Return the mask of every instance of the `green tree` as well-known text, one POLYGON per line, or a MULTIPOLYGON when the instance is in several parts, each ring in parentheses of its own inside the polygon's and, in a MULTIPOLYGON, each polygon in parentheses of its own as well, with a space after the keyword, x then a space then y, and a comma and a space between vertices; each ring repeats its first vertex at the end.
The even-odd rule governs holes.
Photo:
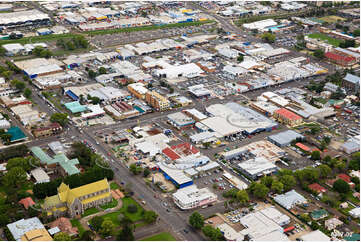
POLYGON ((71 41, 67 41, 65 44, 67 49, 70 50, 75 50, 76 47, 75 46, 73 42, 71 41))
POLYGON ((138 211, 138 207, 134 204, 129 204, 127 208, 127 211, 130 213, 136 213, 138 211))
POLYGON ((258 183, 257 182, 254 186, 253 191, 253 195, 257 197, 257 198, 261 198, 262 199, 266 197, 269 191, 269 188, 262 184, 258 183))
POLYGON ((349 169, 354 170, 360 170, 360 152, 358 152, 356 153, 351 156, 351 160, 349 162, 349 169))
POLYGON ((99 216, 96 216, 90 220, 90 223, 96 231, 99 231, 101 228, 103 221, 104 223, 104 218, 99 216))
POLYGON ((66 113, 55 113, 51 115, 50 120, 52 122, 56 122, 60 124, 60 125, 64 127, 69 121, 68 116, 68 114, 66 113))
POLYGON ((313 54, 316 58, 321 59, 325 58, 324 57, 324 53, 325 54, 323 50, 319 49, 318 49, 316 50, 315 50, 313 54))
POLYGON ((11 143, 10 142, 12 137, 12 135, 8 133, 4 133, 0 135, 0 137, 4 143, 5 144, 7 145, 11 143))
POLYGON ((344 193, 345 194, 349 192, 350 191, 350 187, 348 183, 341 179, 339 179, 335 181, 333 185, 333 189, 340 193, 344 193))
POLYGON ((189 220, 189 224, 196 229, 201 229, 204 225, 204 220, 203 216, 199 213, 198 212, 194 212, 190 215, 189 220))
POLYGON ((134 163, 129 166, 129 170, 135 175, 139 174, 141 171, 141 167, 139 167, 134 163))
POLYGON ((109 219, 105 219, 102 223, 99 232, 103 237, 106 237, 112 235, 114 231, 115 227, 114 223, 109 219))
POLYGON ((213 241, 221 241, 225 240, 223 235, 219 228, 213 228, 212 226, 208 225, 207 225, 202 228, 202 231, 206 237, 213 241))
POLYGON ((143 175, 144 177, 148 177, 150 175, 151 171, 147 168, 143 170, 143 175))
POLYGON ((355 29, 353 32, 353 36, 355 37, 359 37, 360 35, 360 29, 355 29))
POLYGON ((24 90, 24 95, 26 98, 30 98, 32 93, 31 89, 27 88, 24 90))
POLYGON ((268 32, 264 33, 263 33, 261 37, 262 39, 268 43, 274 43, 274 42, 276 38, 277 37, 273 34, 268 32))
POLYGON ((126 225, 125 227, 124 225, 118 234, 117 233, 116 240, 121 241, 133 241, 134 239, 133 231, 131 226, 130 225, 126 225))
POLYGON ((155 222, 158 216, 158 214, 156 212, 152 211, 145 211, 143 217, 143 219, 146 223, 150 224, 155 222))
POLYGON ((10 84, 14 87, 19 90, 23 90, 25 87, 25 83, 21 81, 15 79, 13 80, 12 80, 10 84))
POLYGON ((97 73, 95 71, 91 70, 88 71, 88 76, 93 79, 97 76, 97 73))
POLYGON ((105 67, 100 67, 98 70, 98 72, 100 75, 108 73, 107 72, 107 71, 105 67))
POLYGON ((320 160, 321 158, 320 151, 315 150, 315 152, 314 150, 311 154, 311 160, 320 160))
POLYGON ((54 240, 57 241, 72 241, 72 240, 69 234, 68 234, 64 232, 60 232, 54 235, 54 240))
POLYGON ((238 202, 243 205, 248 203, 249 199, 249 198, 248 194, 246 190, 240 190, 239 192, 238 190, 236 197, 238 202))
POLYGON ((281 177, 280 177, 279 181, 283 184, 283 189, 286 191, 288 191, 292 189, 296 184, 296 178, 295 180, 294 176, 290 175, 285 175, 281 177))
POLYGON ((332 169, 327 165, 325 164, 323 164, 317 167, 318 168, 320 172, 320 176, 321 178, 325 178, 329 177, 332 173, 332 169))
POLYGON ((274 180, 273 177, 269 176, 265 176, 261 178, 261 184, 262 184, 268 187, 269 188, 270 188, 274 180))
POLYGON ((240 54, 239 55, 237 58, 238 63, 239 62, 243 62, 244 58, 244 56, 240 54))
POLYGON ((30 171, 32 167, 31 168, 31 163, 35 162, 33 157, 25 157, 27 158, 19 157, 15 157, 17 158, 13 158, 9 159, 7 164, 6 167, 7 170, 10 170, 15 167, 20 167, 24 169, 26 171, 30 171))
POLYGON ((27 176, 25 170, 21 167, 15 167, 11 169, 2 177, 2 181, 5 186, 12 188, 19 187, 26 182, 27 178, 27 176))
POLYGON ((0 214, 0 225, 1 227, 5 226, 10 222, 9 217, 7 214, 0 214))
POLYGON ((1 45, 0 50, 0 56, 5 56, 6 52, 6 51, 1 45))
POLYGON ((90 230, 85 230, 87 231, 84 231, 80 238, 81 241, 93 241, 95 237, 95 236, 94 232, 90 230))
POLYGON ((279 181, 274 180, 271 187, 271 190, 275 191, 276 193, 280 193, 282 192, 284 187, 283 183, 282 183, 279 181))

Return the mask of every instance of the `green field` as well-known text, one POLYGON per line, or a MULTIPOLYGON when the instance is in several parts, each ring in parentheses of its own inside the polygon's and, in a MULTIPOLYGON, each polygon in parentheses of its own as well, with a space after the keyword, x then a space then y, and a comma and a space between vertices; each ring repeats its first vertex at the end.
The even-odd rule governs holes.
POLYGON ((82 217, 84 217, 88 216, 92 214, 98 213, 99 211, 97 208, 93 207, 94 208, 90 208, 84 211, 84 214, 83 212, 82 217))
POLYGON ((176 240, 170 233, 166 232, 162 232, 162 233, 157 234, 146 238, 141 240, 142 241, 176 241, 176 240))
POLYGON ((113 225, 120 226, 119 216, 121 213, 120 211, 116 211, 116 212, 109 213, 102 216, 102 219, 103 217, 105 221, 105 219, 109 219, 115 224, 113 225))
POLYGON ((331 23, 335 23, 339 21, 346 21, 346 19, 338 16, 330 15, 332 16, 327 16, 320 18, 319 19, 326 22, 331 23))
POLYGON ((338 47, 342 41, 343 40, 336 39, 329 36, 325 34, 321 33, 311 33, 313 34, 309 34, 308 37, 315 39, 319 39, 324 41, 336 47, 338 47))

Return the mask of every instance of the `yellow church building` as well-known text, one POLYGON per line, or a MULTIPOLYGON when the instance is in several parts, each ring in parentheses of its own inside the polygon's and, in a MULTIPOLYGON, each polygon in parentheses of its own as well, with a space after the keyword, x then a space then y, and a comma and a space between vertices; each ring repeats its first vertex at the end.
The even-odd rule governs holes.
POLYGON ((66 215, 73 217, 83 214, 86 209, 99 206, 108 203, 112 201, 112 196, 110 190, 110 186, 106 178, 102 180, 85 185, 76 188, 70 189, 69 186, 63 183, 57 188, 58 194, 50 197, 46 197, 43 205, 43 209, 47 211, 48 216, 60 217, 66 215))

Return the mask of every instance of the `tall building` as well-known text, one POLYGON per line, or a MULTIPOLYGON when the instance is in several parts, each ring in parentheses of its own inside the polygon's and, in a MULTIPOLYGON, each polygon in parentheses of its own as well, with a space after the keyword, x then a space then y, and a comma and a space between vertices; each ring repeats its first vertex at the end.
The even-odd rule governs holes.
POLYGON ((165 97, 158 93, 154 91, 150 91, 152 92, 147 92, 145 98, 146 98, 146 102, 158 111, 162 111, 167 110, 170 108, 170 101, 165 97))

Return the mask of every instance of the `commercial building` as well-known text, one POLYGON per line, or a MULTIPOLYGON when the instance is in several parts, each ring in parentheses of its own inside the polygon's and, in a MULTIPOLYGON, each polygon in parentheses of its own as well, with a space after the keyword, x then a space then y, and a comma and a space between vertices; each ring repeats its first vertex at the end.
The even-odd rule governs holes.
POLYGON ((301 235, 300 240, 305 241, 329 241, 332 239, 325 234, 319 230, 316 230, 302 236, 301 235))
POLYGON ((189 116, 193 119, 198 122, 202 120, 207 118, 209 116, 207 116, 201 112, 194 108, 191 109, 183 110, 184 113, 189 116))
POLYGON ((239 232, 244 236, 248 237, 249 240, 258 241, 287 241, 289 240, 283 232, 283 228, 278 224, 260 211, 256 211, 246 215, 240 218, 240 223, 246 228, 239 232))
POLYGON ((109 86, 105 86, 107 87, 102 87, 91 91, 88 93, 91 97, 95 97, 99 98, 101 102, 106 103, 112 103, 114 102, 123 100, 124 98, 128 96, 128 94, 127 92, 117 88, 109 86))
POLYGON ((302 135, 293 130, 286 130, 288 131, 281 132, 277 134, 273 135, 267 137, 268 141, 280 147, 284 147, 290 145, 292 141, 299 139, 303 139, 306 138, 302 135))
POLYGON ((292 190, 288 192, 283 194, 278 195, 275 197, 274 198, 275 201, 283 207, 289 210, 293 208, 294 206, 298 204, 302 204, 307 202, 307 199, 306 199, 301 195, 294 190, 292 190))
POLYGON ((235 187, 240 190, 244 190, 248 188, 248 185, 237 177, 230 174, 231 173, 225 172, 224 171, 223 176, 230 184, 231 184, 235 187))
POLYGON ((87 109, 85 105, 81 105, 78 100, 73 102, 65 103, 64 105, 70 112, 74 114, 76 113, 80 113, 86 111, 87 109))
POLYGON ((217 195, 213 193, 207 188, 198 189, 196 185, 192 185, 187 187, 179 189, 176 192, 172 194, 173 200, 178 207, 183 210, 193 209, 199 207, 205 206, 217 201, 217 195))
POLYGON ((347 88, 346 89, 356 93, 359 91, 360 87, 360 77, 358 76, 353 75, 349 73, 348 72, 344 78, 343 77, 342 83, 343 87, 347 88))
POLYGON ((283 227, 284 226, 288 225, 291 221, 290 217, 282 213, 273 206, 271 206, 258 211, 270 219, 278 224, 278 225, 283 227))
POLYGON ((77 167, 76 165, 80 164, 77 158, 69 160, 66 155, 62 153, 58 154, 57 154, 52 158, 43 151, 40 147, 35 146, 30 149, 35 157, 39 159, 41 162, 43 164, 50 168, 56 168, 58 165, 60 168, 60 172, 63 176, 67 175, 71 175, 80 173, 80 171, 77 167))
POLYGON ((63 63, 53 58, 52 59, 38 58, 34 58, 36 59, 31 59, 27 60, 19 61, 14 62, 15 65, 22 70, 23 70, 24 74, 31 78, 35 78, 41 76, 45 76, 58 73, 62 73, 64 70, 60 67, 64 64, 63 63))
POLYGON ((175 167, 170 165, 166 165, 161 163, 157 163, 157 165, 159 169, 163 174, 166 179, 170 181, 178 188, 182 188, 193 185, 193 180, 187 176, 186 176, 182 170, 178 169, 175 167))
POLYGON ((25 54, 25 49, 22 44, 16 43, 12 43, 14 44, 8 44, 2 45, 2 48, 4 48, 6 52, 5 53, 6 56, 12 56, 25 54))
POLYGON ((38 111, 33 109, 31 104, 25 104, 23 105, 18 105, 10 108, 10 109, 17 118, 21 121, 24 126, 31 126, 41 122, 42 120, 38 111))
POLYGON ((195 122, 192 118, 186 115, 182 112, 178 112, 176 113, 170 114, 167 116, 168 120, 168 124, 169 123, 173 126, 178 129, 182 129, 187 128, 192 126, 195 122))
POLYGON ((63 129, 61 125, 58 123, 52 123, 46 126, 37 128, 32 130, 33 135, 36 137, 45 137, 55 135, 61 133, 63 129))
POLYGON ((269 30, 267 29, 271 27, 279 24, 272 19, 266 19, 264 20, 258 21, 250 23, 247 23, 243 24, 243 27, 250 30, 256 30, 260 31, 269 30))
POLYGON ((256 157, 242 162, 238 164, 238 166, 244 174, 254 180, 267 175, 272 174, 278 171, 278 167, 275 165, 270 161, 263 157, 256 157))
POLYGON ((360 141, 356 139, 350 139, 344 143, 340 146, 340 150, 346 153, 347 154, 351 154, 360 150, 360 141))
POLYGON ((294 126, 300 125, 302 122, 302 117, 284 108, 282 108, 275 111, 273 116, 276 119, 281 123, 291 126, 291 127, 294 126))
POLYGON ((270 102, 259 100, 250 103, 250 107, 251 107, 257 111, 263 114, 268 117, 272 117, 274 112, 279 109, 279 107, 275 105, 270 102))
POLYGON ((82 215, 86 209, 103 205, 112 201, 112 197, 110 191, 110 187, 108 182, 106 178, 102 180, 98 181, 85 185, 76 188, 70 189, 69 186, 63 183, 57 188, 58 194, 50 197, 46 197, 43 205, 43 209, 47 211, 47 215, 57 217, 63 216, 67 214, 71 217, 74 217, 78 215, 82 215))
POLYGON ((23 26, 40 25, 46 25, 50 24, 50 19, 48 15, 36 9, 32 9, 34 10, 29 10, 5 13, 0 13, 0 28, 14 28, 23 26))
POLYGON ((17 126, 12 126, 14 127, 10 127, 7 131, 6 134, 10 134, 11 136, 10 141, 11 143, 16 142, 27 140, 28 138, 21 129, 17 126))
POLYGON ((211 94, 209 90, 205 88, 203 84, 198 84, 200 85, 196 85, 188 87, 188 91, 193 97, 198 98, 206 98, 210 97, 211 94))
POLYGON ((34 218, 22 219, 12 223, 8 224, 7 227, 12 235, 16 241, 50 241, 54 240, 52 238, 47 231, 41 221, 36 217, 32 217, 34 218))
POLYGON ((138 83, 133 83, 128 85, 127 87, 128 91, 136 97, 140 99, 145 99, 145 96, 148 91, 148 90, 143 83, 137 82, 138 83))
POLYGON ((170 107, 170 101, 165 97, 155 91, 150 91, 152 92, 147 92, 145 96, 145 99, 148 104, 158 111, 164 111, 169 109, 170 107))
POLYGON ((100 83, 93 83, 95 84, 90 84, 82 86, 76 86, 68 87, 64 87, 64 93, 68 96, 75 101, 79 101, 82 96, 85 100, 87 96, 91 91, 97 90, 103 87, 100 83))
POLYGON ((159 77, 164 78, 172 79, 182 77, 191 78, 199 76, 204 72, 199 66, 194 63, 190 63, 186 64, 177 66, 172 66, 162 69, 158 69, 154 71, 154 74, 159 77))

